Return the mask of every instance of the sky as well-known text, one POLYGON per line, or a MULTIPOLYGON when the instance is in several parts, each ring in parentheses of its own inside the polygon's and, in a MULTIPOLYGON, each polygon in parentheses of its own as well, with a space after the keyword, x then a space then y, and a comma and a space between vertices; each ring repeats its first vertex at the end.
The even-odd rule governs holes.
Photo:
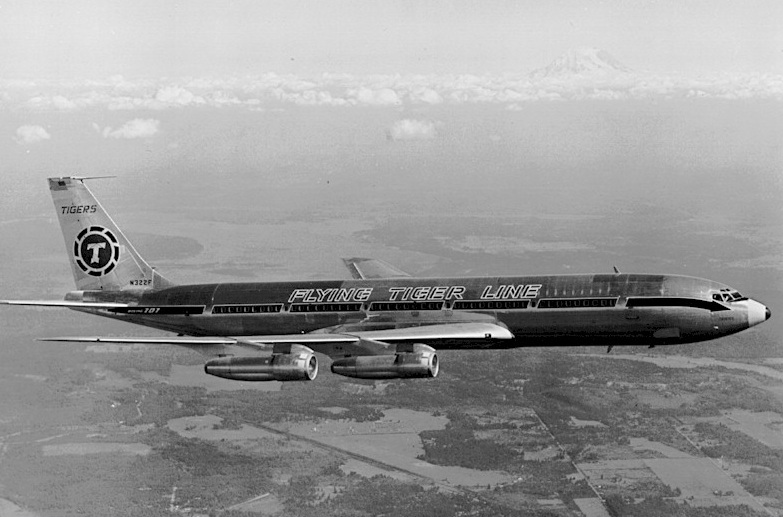
POLYGON ((532 0, 484 2, 457 0, 367 2, 358 0, 326 2, 294 0, 275 1, 149 0, 115 1, 97 0, 47 1, 13 1, 0 3, 0 77, 6 79, 97 79, 118 75, 129 77, 225 76, 274 72, 307 76, 323 73, 380 74, 524 73, 545 65, 569 49, 587 47, 603 48, 631 68, 661 73, 713 74, 718 73, 783 73, 783 3, 777 0, 743 2, 722 0, 598 1, 566 0, 543 2, 532 0))
MULTIPOLYGON (((339 0, 328 2, 294 0, 176 1, 142 0, 0 1, 0 144, 6 171, 17 169, 22 174, 94 174, 96 169, 145 168, 158 157, 155 167, 175 169, 193 156, 212 164, 219 158, 233 165, 225 170, 265 170, 279 165, 277 157, 295 153, 297 161, 337 146, 352 160, 369 141, 374 153, 408 147, 434 153, 444 142, 483 153, 490 146, 519 146, 520 127, 545 136, 546 113, 571 112, 581 117, 580 101, 609 102, 638 125, 618 134, 618 123, 599 111, 570 122, 590 135, 600 132, 613 136, 583 150, 626 146, 637 155, 648 147, 634 144, 677 131, 661 129, 696 100, 739 101, 720 108, 725 118, 710 118, 706 109, 693 121, 705 136, 718 134, 741 114, 755 111, 777 113, 783 103, 783 1, 763 0, 743 3, 723 0, 593 1, 383 1, 339 0), (567 69, 541 74, 529 73, 556 63, 565 52, 582 65, 598 64, 589 74, 567 69), (659 101, 673 101, 674 113, 653 108, 659 101), (222 127, 225 134, 213 135, 212 126, 222 127), (233 162, 245 153, 248 162, 233 162)), ((535 159, 538 154, 566 154, 574 135, 558 132, 540 142, 533 138, 512 163, 535 159)), ((755 155, 733 149, 730 142, 756 143, 756 130, 746 126, 722 148, 699 157, 704 164, 729 149, 731 166, 753 162, 755 155)), ((759 155, 779 169, 783 159, 782 140, 765 140, 759 155)), ((778 135, 775 121, 756 123, 778 135)))

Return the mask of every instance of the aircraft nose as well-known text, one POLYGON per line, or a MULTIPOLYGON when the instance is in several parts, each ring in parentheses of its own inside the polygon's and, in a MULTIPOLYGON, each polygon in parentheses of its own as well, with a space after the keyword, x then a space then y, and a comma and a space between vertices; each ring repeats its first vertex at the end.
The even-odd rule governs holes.
POLYGON ((771 315, 771 311, 764 305, 754 300, 751 299, 747 301, 748 315, 748 325, 753 326, 766 321, 771 315))

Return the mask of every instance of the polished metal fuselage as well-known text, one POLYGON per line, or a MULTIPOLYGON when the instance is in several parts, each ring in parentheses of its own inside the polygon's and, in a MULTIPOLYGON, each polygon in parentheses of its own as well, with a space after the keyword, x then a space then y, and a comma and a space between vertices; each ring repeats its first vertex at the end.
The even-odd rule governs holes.
POLYGON ((123 301, 132 303, 137 309, 120 313, 101 310, 79 310, 190 336, 229 336, 233 337, 332 331, 343 333, 475 321, 495 322, 507 327, 516 337, 510 341, 443 341, 436 344, 440 348, 506 348, 526 346, 616 345, 629 344, 663 345, 703 341, 739 332, 750 327, 747 302, 718 302, 713 300, 713 294, 729 286, 713 281, 688 276, 636 274, 552 275, 542 276, 310 281, 254 283, 227 283, 186 285, 138 294, 131 293, 86 292, 79 294, 84 301, 123 301))

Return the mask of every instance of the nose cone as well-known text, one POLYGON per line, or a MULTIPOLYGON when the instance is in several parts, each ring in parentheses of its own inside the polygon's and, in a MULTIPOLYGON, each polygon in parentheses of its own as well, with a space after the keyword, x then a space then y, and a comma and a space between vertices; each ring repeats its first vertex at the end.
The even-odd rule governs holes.
POLYGON ((764 305, 754 300, 747 300, 748 314, 748 325, 753 326, 765 321, 771 317, 771 311, 764 305))

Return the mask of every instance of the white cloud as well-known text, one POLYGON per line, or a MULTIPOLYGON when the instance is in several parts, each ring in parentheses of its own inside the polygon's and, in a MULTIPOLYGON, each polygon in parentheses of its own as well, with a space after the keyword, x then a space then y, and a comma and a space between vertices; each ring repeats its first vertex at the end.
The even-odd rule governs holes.
POLYGON ((16 134, 15 141, 20 145, 37 143, 51 138, 49 133, 42 127, 37 125, 24 125, 16 129, 16 134))
POLYGON ((64 111, 70 111, 75 110, 81 106, 79 104, 61 95, 54 95, 52 96, 37 96, 30 98, 27 102, 27 106, 31 109, 38 111, 49 111, 53 110, 64 111))
POLYGON ((66 82, 39 82, 0 80, 0 101, 10 109, 68 112, 92 107, 113 110, 158 110, 179 108, 276 109, 282 104, 309 106, 374 106, 378 107, 489 104, 511 106, 543 101, 595 100, 681 98, 692 96, 727 99, 775 99, 783 101, 783 76, 768 74, 742 75, 722 75, 695 77, 672 75, 663 76, 640 72, 611 75, 586 76, 582 75, 530 78, 527 74, 483 75, 373 75, 323 74, 308 78, 270 73, 244 77, 132 80, 117 76, 104 81, 66 82))
POLYGON ((60 95, 55 95, 57 96, 52 97, 52 103, 53 107, 59 110, 66 111, 78 109, 78 105, 76 103, 65 97, 60 95))
POLYGON ((436 91, 428 87, 421 87, 417 88, 410 92, 409 97, 412 102, 421 102, 429 104, 439 104, 443 102, 442 96, 436 91))
POLYGON ((121 127, 115 130, 110 127, 103 128, 102 134, 104 138, 122 138, 129 139, 150 137, 157 134, 160 121, 153 119, 134 119, 127 122, 121 127))
POLYGON ((182 106, 204 104, 206 103, 205 99, 192 93, 192 92, 184 88, 177 86, 167 86, 158 90, 155 96, 155 100, 161 103, 178 106, 182 106))
MULTIPOLYGON (((350 101, 340 97, 334 97, 329 91, 321 90, 312 90, 289 92, 282 88, 276 88, 271 91, 273 98, 282 102, 288 102, 300 105, 319 106, 343 106, 356 103, 355 99, 350 101)), ((262 102, 258 99, 249 99, 243 103, 250 106, 258 106, 262 102)))
POLYGON ((401 101, 397 93, 392 88, 385 88, 375 89, 362 86, 355 90, 349 91, 349 95, 355 98, 358 103, 361 104, 379 106, 400 105, 401 101))
POLYGON ((410 119, 403 119, 395 123, 390 130, 390 135, 393 140, 420 140, 433 139, 437 135, 436 124, 430 121, 410 119))

